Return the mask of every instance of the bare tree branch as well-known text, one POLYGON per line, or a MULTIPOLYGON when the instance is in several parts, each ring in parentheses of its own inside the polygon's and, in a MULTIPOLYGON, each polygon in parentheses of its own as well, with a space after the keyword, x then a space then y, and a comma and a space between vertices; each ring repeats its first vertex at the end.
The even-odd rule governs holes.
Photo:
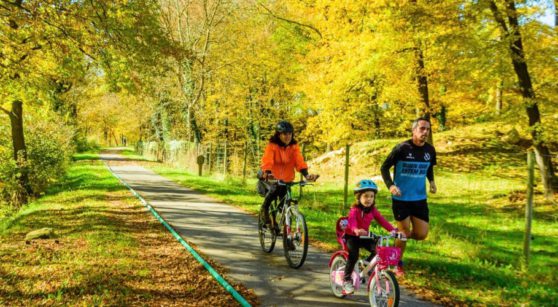
POLYGON ((207 10, 204 5, 206 16, 206 33, 205 42, 202 55, 200 61, 201 69, 200 84, 199 82, 198 92, 191 103, 194 105, 199 101, 204 90, 205 84, 206 75, 204 71, 205 69, 205 62, 207 54, 209 48, 209 44, 211 36, 211 31, 214 25, 215 18, 219 9, 221 1, 217 1, 208 20, 207 16, 207 10))
POLYGON ((317 33, 320 38, 322 38, 322 35, 320 31, 314 27, 310 25, 305 24, 292 20, 281 17, 272 12, 269 8, 266 7, 262 4, 258 2, 258 5, 265 9, 271 16, 282 21, 283 21, 301 26, 301 27, 305 27, 310 29, 317 33))
POLYGON ((395 51, 395 53, 403 53, 411 51, 416 52, 418 49, 418 47, 408 47, 406 48, 400 49, 395 51))
POLYGON ((6 109, 4 107, 0 106, 0 111, 4 112, 5 114, 10 115, 10 112, 6 109))
POLYGON ((490 0, 489 3, 490 10, 491 10, 497 23, 498 23, 504 32, 505 34, 509 34, 509 30, 506 23, 499 10, 496 4, 493 0, 490 0))

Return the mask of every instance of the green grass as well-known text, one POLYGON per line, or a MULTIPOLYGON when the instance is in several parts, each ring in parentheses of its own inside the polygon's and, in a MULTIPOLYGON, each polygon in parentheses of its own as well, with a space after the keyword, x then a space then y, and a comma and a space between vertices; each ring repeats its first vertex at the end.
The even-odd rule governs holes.
MULTIPOLYGON (((558 214, 555 206, 540 204, 535 207, 535 218, 533 222, 530 265, 527 271, 521 269, 525 223, 524 218, 524 199, 513 197, 524 195, 525 185, 525 156, 521 149, 502 143, 491 135, 491 127, 473 127, 467 140, 463 137, 464 131, 453 131, 437 134, 440 155, 436 178, 439 193, 429 197, 431 227, 428 239, 420 242, 410 241, 405 255, 407 271, 405 282, 409 287, 428 289, 431 297, 441 302, 448 296, 454 302, 470 304, 503 305, 558 305, 558 276, 555 272, 558 268, 558 214)), ((326 174, 329 180, 304 189, 304 198, 300 206, 307 218, 311 240, 331 249, 337 246, 334 233, 334 226, 339 214, 343 198, 343 186, 341 181, 337 184, 326 174)), ((245 183, 239 180, 214 177, 199 177, 184 170, 162 166, 150 166, 158 173, 175 181, 224 201, 241 207, 255 215, 263 199, 255 193, 255 180, 249 180, 245 183)), ((365 152, 385 155, 397 141, 391 140, 381 140, 381 146, 372 142, 357 145, 354 152, 366 158, 365 152)), ((392 222, 391 201, 383 185, 377 200, 379 210, 392 222)), ((371 160, 381 160, 375 155, 371 160)), ((328 169, 322 165, 321 170, 328 169)))
POLYGON ((81 153, 78 153, 73 155, 72 158, 73 161, 92 160, 99 160, 100 158, 99 154, 96 152, 85 152, 81 153))
MULTIPOLYGON (((188 305, 195 302, 201 305, 235 306, 235 300, 210 275, 139 202, 108 170, 95 154, 81 154, 76 156, 64 179, 48 190, 47 195, 25 206, 8 217, 0 218, 0 306, 31 306, 48 305, 71 306, 188 305), (56 237, 25 242, 25 235, 30 231, 44 227, 53 228, 56 237)), ((257 298, 243 286, 232 284, 252 303, 257 305, 257 298)), ((217 265, 216 270, 223 271, 217 265)))
POLYGON ((124 156, 129 160, 140 161, 152 161, 152 160, 145 157, 136 153, 133 149, 129 148, 125 149, 118 153, 124 156))
MULTIPOLYGON (((117 273, 132 270, 139 262, 135 260, 137 241, 130 233, 122 232, 123 219, 127 216, 114 214, 111 202, 123 202, 133 207, 134 199, 130 198, 125 190, 100 162, 82 161, 73 165, 64 181, 48 191, 47 195, 32 203, 11 217, 0 220, 0 270, 3 271, 0 283, 0 302, 12 304, 98 304, 104 302, 121 303, 127 290, 125 284, 126 274, 117 273), (28 231, 49 226, 54 229, 57 238, 26 244, 23 239, 28 231), (107 193, 112 193, 110 198, 107 193)), ((79 155, 76 160, 92 160, 96 155, 79 155)))

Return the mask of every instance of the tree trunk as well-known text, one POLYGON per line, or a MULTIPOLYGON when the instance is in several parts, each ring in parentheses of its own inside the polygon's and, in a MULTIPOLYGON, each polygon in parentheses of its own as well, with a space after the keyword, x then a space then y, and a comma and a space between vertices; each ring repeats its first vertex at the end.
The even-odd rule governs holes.
MULTIPOLYGON (((415 53, 417 63, 416 64, 416 73, 417 83, 419 94, 424 105, 422 112, 422 116, 429 120, 430 120, 431 116, 428 83, 428 79, 425 73, 424 55, 421 48, 417 46, 415 53)), ((428 143, 433 144, 433 135, 432 130, 428 137, 428 143)))
POLYGON ((12 101, 12 107, 11 111, 9 115, 11 126, 12 137, 13 151, 13 156, 16 161, 20 159, 27 160, 26 146, 24 137, 23 124, 23 106, 21 101, 12 101))
POLYGON ((191 124, 194 136, 194 141, 196 144, 200 144, 202 141, 202 133, 197 123, 195 116, 194 115, 191 119, 191 124))
POLYGON ((503 95, 503 81, 501 80, 499 80, 496 87, 495 94, 495 111, 497 115, 500 115, 502 110, 503 102, 502 93, 503 95))
POLYGON ((550 152, 541 136, 541 120, 538 105, 525 58, 524 49, 522 43, 522 39, 514 0, 506 0, 506 13, 509 22, 510 28, 507 34, 513 36, 509 46, 513 66, 517 76, 519 85, 529 120, 529 125, 535 149, 537 163, 539 167, 544 187, 546 198, 552 198, 553 194, 553 189, 552 184, 555 178, 550 152))
POLYGON ((377 111, 376 113, 375 111, 374 116, 374 121, 375 135, 376 139, 380 139, 382 135, 381 132, 381 126, 380 117, 377 111))
POLYGON ((108 129, 105 124, 103 131, 103 136, 105 144, 109 144, 107 145, 110 146, 109 133, 108 129))
POLYGON ((27 167, 27 153, 24 135, 23 116, 23 105, 22 101, 16 100, 12 102, 12 108, 8 115, 9 115, 12 135, 13 157, 16 162, 17 166, 20 170, 20 176, 18 179, 19 190, 16 194, 13 200, 15 205, 21 205, 27 203, 28 199, 28 196, 32 194, 32 190, 30 185, 27 167))
POLYGON ((191 107, 188 103, 186 109, 185 113, 186 127, 187 130, 186 135, 186 139, 189 141, 187 142, 192 142, 193 140, 192 126, 191 113, 191 107))
POLYGON ((115 146, 118 146, 119 143, 117 138, 113 130, 111 130, 111 134, 115 143, 115 146))
POLYGON ((444 131, 446 130, 447 114, 447 109, 445 105, 441 105, 441 107, 440 111, 436 114, 435 115, 439 123, 439 129, 440 131, 444 131))

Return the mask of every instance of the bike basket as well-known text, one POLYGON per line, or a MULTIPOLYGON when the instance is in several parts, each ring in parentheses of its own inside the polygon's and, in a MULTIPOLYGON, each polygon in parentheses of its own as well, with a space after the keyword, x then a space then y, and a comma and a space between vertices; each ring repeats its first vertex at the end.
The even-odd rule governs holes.
POLYGON ((258 193, 260 196, 265 197, 269 191, 270 189, 270 188, 269 184, 262 180, 258 180, 256 188, 258 193))
POLYGON ((393 266, 397 265, 401 257, 401 252, 400 248, 396 247, 383 246, 379 246, 378 248, 377 246, 377 253, 379 257, 379 264, 383 266, 393 266))

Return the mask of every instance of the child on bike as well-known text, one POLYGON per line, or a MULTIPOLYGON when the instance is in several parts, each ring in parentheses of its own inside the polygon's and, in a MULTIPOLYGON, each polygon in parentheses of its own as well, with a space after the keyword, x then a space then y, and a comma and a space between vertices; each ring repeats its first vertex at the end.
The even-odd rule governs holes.
POLYGON ((359 256, 359 249, 364 248, 372 254, 366 259, 369 261, 375 256, 375 247, 377 242, 371 239, 360 239, 359 236, 368 236, 369 232, 369 228, 372 220, 376 220, 385 230, 392 232, 399 231, 382 216, 375 206, 375 199, 378 189, 376 184, 370 180, 365 179, 359 181, 354 189, 354 193, 356 200, 350 210, 348 217, 348 225, 345 230, 345 239, 349 254, 349 257, 345 267, 343 289, 344 294, 350 294, 354 292, 354 288, 351 276, 359 256))

